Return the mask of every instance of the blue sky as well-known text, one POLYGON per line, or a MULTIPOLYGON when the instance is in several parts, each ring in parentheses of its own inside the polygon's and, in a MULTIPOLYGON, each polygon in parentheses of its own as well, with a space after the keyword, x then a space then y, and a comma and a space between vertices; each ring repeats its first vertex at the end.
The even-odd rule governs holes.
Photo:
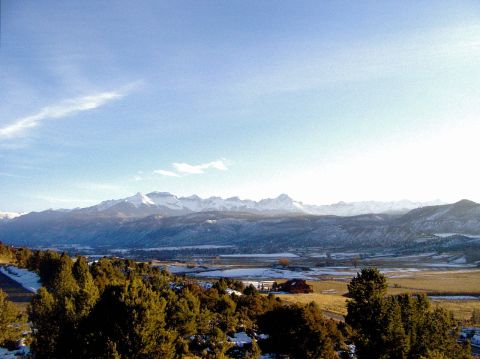
POLYGON ((105 199, 125 197, 136 192, 167 191, 180 195, 215 195, 259 199, 286 193, 300 201, 319 204, 340 201, 413 199, 454 201, 463 198, 480 201, 480 172, 478 165, 480 126, 480 3, 476 1, 156 1, 25 1, 5 0, 1 2, 0 89, 0 211, 25 211, 90 205, 105 199))

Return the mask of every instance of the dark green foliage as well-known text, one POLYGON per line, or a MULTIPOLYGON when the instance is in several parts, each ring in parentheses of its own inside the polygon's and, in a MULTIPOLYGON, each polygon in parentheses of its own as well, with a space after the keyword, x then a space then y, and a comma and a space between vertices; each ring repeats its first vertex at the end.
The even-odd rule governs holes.
POLYGON ((7 299, 7 295, 0 289, 0 346, 4 347, 9 345, 9 343, 14 342, 21 337, 22 330, 25 330, 26 318, 19 311, 12 302, 7 299))
POLYGON ((335 358, 334 349, 340 346, 341 336, 333 323, 324 320, 316 306, 296 307, 284 307, 280 300, 271 295, 265 297, 250 288, 243 296, 229 296, 225 290, 231 286, 242 289, 236 281, 221 280, 209 289, 204 289, 193 283, 186 283, 173 278, 165 272, 133 262, 105 258, 89 266, 84 258, 80 257, 74 262, 66 255, 59 256, 47 253, 40 256, 39 267, 50 284, 39 291, 30 308, 30 317, 35 331, 32 350, 37 358, 174 358, 188 355, 207 356, 213 358, 228 358, 231 352, 234 357, 257 358, 261 352, 257 342, 243 349, 232 351, 232 344, 227 339, 227 333, 233 333, 238 330, 259 331, 258 322, 269 323, 267 312, 274 319, 282 308, 289 314, 288 327, 290 344, 279 336, 284 331, 276 332, 265 323, 266 330, 272 330, 271 340, 281 340, 283 346, 271 346, 269 351, 281 353, 288 352, 297 357, 314 358, 318 357, 335 358))
POLYGON ((261 316, 259 321, 261 330, 269 335, 269 338, 265 344, 266 350, 271 352, 275 352, 295 358, 338 358, 336 351, 341 348, 343 341, 342 335, 333 321, 324 319, 317 305, 311 303, 305 306, 292 305, 290 306, 280 306, 268 312, 261 316))
POLYGON ((166 330, 166 320, 165 316, 166 300, 139 279, 135 279, 125 284, 110 286, 105 290, 86 321, 83 330, 85 332, 83 340, 84 343, 82 357, 94 357, 98 355, 108 357, 108 351, 113 351, 122 358, 173 358, 175 352, 174 348, 175 332, 166 330))
POLYGON ((241 281, 229 278, 220 278, 219 280, 214 283, 213 287, 217 289, 219 292, 224 293, 227 288, 228 288, 241 292, 244 290, 244 286, 242 282, 241 281))
POLYGON ((353 335, 359 358, 385 358, 416 359, 434 355, 451 359, 469 358, 468 351, 456 343, 456 338, 452 331, 456 325, 450 315, 442 309, 431 310, 428 299, 423 295, 410 295, 386 296, 386 279, 377 269, 369 268, 361 271, 351 282, 348 287, 351 299, 347 305, 348 313, 345 321, 353 328, 353 335))
MULTIPOLYGON (((406 295, 386 296, 386 279, 377 269, 365 269, 349 283, 349 295, 347 324, 324 319, 316 305, 287 305, 272 295, 262 296, 252 287, 243 288, 242 282, 226 279, 219 280, 209 289, 201 288, 195 281, 173 276, 163 270, 130 260, 103 258, 89 265, 83 256, 73 260, 68 256, 51 251, 35 251, 11 248, 0 244, 0 255, 12 257, 17 264, 38 272, 44 286, 33 299, 28 312, 33 331, 32 352, 36 358, 178 358, 186 357, 231 358, 258 358, 262 349, 267 352, 294 358, 337 358, 340 351, 344 349, 344 336, 354 340, 359 358, 444 359, 469 358, 467 348, 456 343, 454 331, 456 324, 448 313, 440 309, 432 309, 426 297, 406 295), (233 348, 227 337, 237 331, 245 331, 253 337, 255 332, 269 334, 269 339, 241 348, 233 348), (227 288, 243 291, 241 296, 227 294, 227 288)), ((18 337, 18 327, 12 326, 12 322, 21 323, 21 319, 0 291, 0 339, 4 341, 18 337)))

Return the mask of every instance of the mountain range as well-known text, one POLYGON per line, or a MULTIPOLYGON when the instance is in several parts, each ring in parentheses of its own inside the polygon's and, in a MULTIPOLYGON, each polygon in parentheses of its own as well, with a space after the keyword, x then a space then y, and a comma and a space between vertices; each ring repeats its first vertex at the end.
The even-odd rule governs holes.
POLYGON ((287 194, 282 194, 275 198, 264 199, 256 201, 234 197, 225 199, 218 197, 201 198, 196 195, 185 197, 179 197, 167 192, 153 192, 146 194, 138 193, 132 196, 120 199, 104 201, 94 206, 69 210, 61 210, 62 213, 68 213, 72 215, 91 215, 101 217, 141 218, 150 215, 175 216, 201 212, 236 212, 269 215, 294 214, 331 215, 342 216, 352 216, 373 213, 403 214, 413 209, 430 205, 439 205, 441 201, 421 202, 414 202, 406 200, 387 202, 372 201, 358 202, 340 202, 329 205, 312 205, 293 200, 287 194))
POLYGON ((328 206, 314 206, 295 201, 286 195, 260 201, 242 200, 235 197, 226 199, 215 197, 203 199, 197 196, 179 197, 163 192, 153 192, 145 195, 140 193, 123 199, 106 201, 94 206, 69 210, 51 210, 29 213, 0 223, 0 240, 10 244, 33 246, 86 246, 94 248, 154 248, 168 246, 197 246, 201 245, 230 246, 239 251, 269 252, 281 250, 300 250, 310 248, 345 250, 387 250, 434 251, 451 250, 469 254, 480 252, 480 204, 466 200, 450 204, 424 206, 408 201, 385 203, 374 202, 340 203, 328 206))

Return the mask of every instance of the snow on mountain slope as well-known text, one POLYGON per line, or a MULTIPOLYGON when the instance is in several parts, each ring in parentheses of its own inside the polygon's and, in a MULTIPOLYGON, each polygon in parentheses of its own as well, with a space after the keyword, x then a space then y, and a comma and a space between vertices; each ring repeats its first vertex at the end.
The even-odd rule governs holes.
POLYGON ((444 204, 438 200, 427 202, 415 202, 407 200, 401 200, 399 201, 391 201, 387 202, 375 201, 349 202, 351 203, 343 202, 339 202, 334 204, 328 205, 312 206, 308 205, 307 209, 310 213, 315 214, 346 216, 352 216, 370 213, 377 213, 400 214, 406 213, 410 210, 427 206, 439 205, 444 204))
POLYGON ((7 212, 0 212, 0 221, 5 220, 10 220, 20 216, 24 214, 25 213, 7 212))
POLYGON ((322 215, 353 216, 371 213, 403 214, 410 210, 428 205, 439 204, 439 201, 424 203, 407 201, 381 202, 372 201, 347 203, 341 202, 329 205, 309 205, 292 199, 287 194, 282 194, 275 198, 264 199, 256 201, 234 197, 226 198, 216 197, 202 198, 196 195, 185 197, 179 197, 167 192, 152 192, 147 194, 138 193, 132 196, 121 199, 104 201, 98 205, 73 211, 77 213, 101 214, 110 216, 133 217, 140 217, 153 214, 165 216, 176 215, 182 215, 194 212, 221 211, 236 212, 243 212, 272 215, 277 214, 305 214, 322 215))
POLYGON ((403 215, 377 214, 367 214, 356 216, 320 216, 306 215, 299 212, 271 212, 280 208, 291 210, 303 204, 291 200, 287 196, 262 202, 247 202, 235 198, 224 200, 217 197, 205 199, 190 197, 184 204, 183 199, 164 194, 161 201, 148 196, 152 202, 159 201, 160 205, 151 206, 150 201, 138 195, 137 202, 131 203, 123 200, 102 212, 96 212, 91 208, 67 212, 55 211, 33 212, 0 225, 0 241, 17 245, 54 246, 75 244, 92 247, 133 248, 146 248, 200 246, 235 246, 242 250, 265 250, 270 253, 288 252, 291 248, 307 246, 347 250, 360 249, 394 248, 435 251, 446 249, 466 253, 472 248, 478 248, 480 233, 480 204, 468 201, 461 201, 453 204, 420 208, 403 215), (165 205, 182 205, 181 210, 168 209, 165 205), (436 235, 440 233, 455 234, 446 236, 436 235), (197 211, 187 210, 186 204, 197 211), (213 207, 220 209, 214 212, 209 211, 213 207), (262 206, 270 211, 261 212, 262 206), (236 211, 231 208, 243 208, 236 211))

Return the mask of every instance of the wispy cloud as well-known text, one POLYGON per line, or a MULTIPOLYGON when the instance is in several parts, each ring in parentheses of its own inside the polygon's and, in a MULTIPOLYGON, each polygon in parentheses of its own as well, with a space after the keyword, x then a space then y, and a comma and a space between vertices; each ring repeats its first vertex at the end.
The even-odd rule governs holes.
POLYGON ((183 163, 172 163, 173 168, 174 166, 175 171, 165 170, 161 169, 153 171, 154 174, 157 174, 170 177, 179 177, 185 175, 200 174, 204 174, 206 170, 213 169, 223 171, 228 170, 228 166, 226 161, 223 159, 219 159, 221 160, 211 161, 211 162, 194 165, 182 162, 183 163))
POLYGON ((161 169, 153 171, 154 174, 157 174, 169 177, 177 177, 181 176, 177 173, 170 171, 166 170, 162 170, 161 169))
POLYGON ((196 165, 191 165, 187 163, 173 163, 173 165, 178 172, 186 174, 201 174, 205 172, 205 170, 210 169, 210 168, 224 171, 228 169, 226 165, 223 160, 218 160, 207 163, 196 165))
POLYGON ((54 105, 44 107, 34 114, 26 117, 20 118, 9 124, 0 128, 0 140, 13 138, 22 135, 27 131, 37 126, 43 121, 50 119, 56 119, 68 116, 78 112, 86 111, 98 108, 113 100, 123 97, 125 95, 118 91, 110 91, 66 100, 54 105))

